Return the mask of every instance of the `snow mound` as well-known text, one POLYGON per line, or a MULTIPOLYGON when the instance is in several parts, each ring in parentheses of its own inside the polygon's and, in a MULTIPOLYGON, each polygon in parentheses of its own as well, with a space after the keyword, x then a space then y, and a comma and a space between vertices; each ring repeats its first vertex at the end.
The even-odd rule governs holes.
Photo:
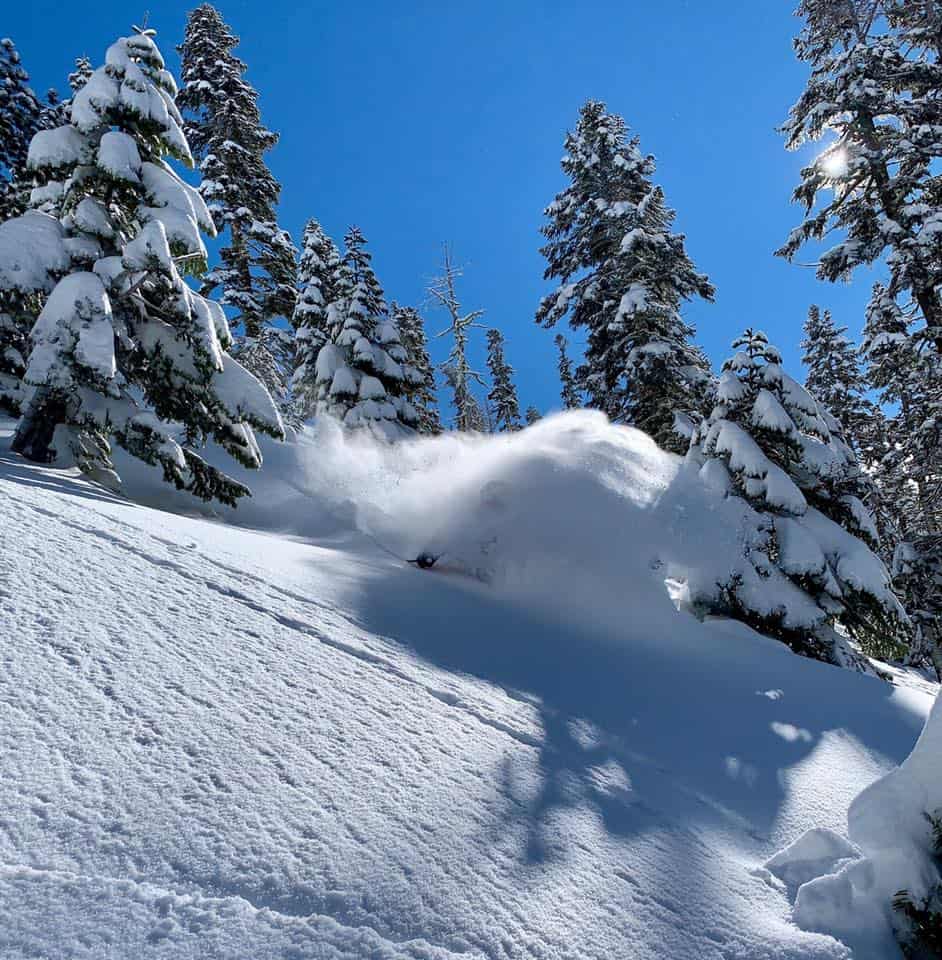
POLYGON ((912 753, 897 769, 865 788, 849 807, 847 832, 855 846, 827 831, 810 830, 765 865, 772 871, 772 862, 800 869, 794 913, 796 923, 804 929, 833 934, 853 946, 858 960, 867 960, 898 955, 893 929, 899 921, 890 908, 896 893, 906 889, 915 901, 920 901, 941 878, 929 854, 932 844, 926 813, 937 815, 942 808, 942 699, 937 700, 912 753), (824 851, 826 856, 818 858, 817 870, 809 857, 796 851, 824 851), (825 833, 829 837, 830 849, 820 841, 825 833))

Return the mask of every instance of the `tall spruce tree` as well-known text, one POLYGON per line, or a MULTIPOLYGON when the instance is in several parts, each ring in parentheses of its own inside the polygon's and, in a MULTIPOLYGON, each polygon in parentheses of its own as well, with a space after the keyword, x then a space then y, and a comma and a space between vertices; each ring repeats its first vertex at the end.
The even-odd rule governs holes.
POLYGON ((920 432, 922 412, 932 408, 942 394, 939 365, 934 362, 932 346, 909 334, 910 320, 882 284, 875 283, 868 308, 861 353, 866 363, 868 383, 877 390, 880 402, 892 411, 885 416, 877 407, 874 430, 882 453, 873 472, 880 494, 879 517, 890 558, 895 587, 913 623, 914 635, 909 660, 918 665, 931 665, 942 678, 942 630, 938 616, 942 608, 942 537, 940 533, 938 451, 906 441, 920 432))
POLYGON ((396 324, 389 317, 383 291, 373 271, 363 235, 357 227, 351 227, 344 239, 345 253, 330 281, 334 300, 327 307, 328 340, 319 351, 316 362, 317 414, 331 416, 349 428, 367 428, 379 439, 395 440, 412 432, 418 422, 418 415, 408 399, 406 391, 419 382, 419 374, 410 364, 396 324))
POLYGON ((804 352, 802 358, 807 370, 805 387, 841 424, 846 438, 860 455, 868 446, 868 434, 875 414, 874 405, 865 397, 866 383, 856 347, 846 335, 847 328, 835 324, 828 309, 822 313, 817 305, 811 305, 803 330, 805 335, 801 345, 804 352))
MULTIPOLYGON (((923 370, 942 364, 942 239, 937 228, 942 219, 942 199, 935 167, 942 154, 942 126, 938 122, 938 92, 942 87, 942 69, 935 32, 942 21, 937 3, 897 3, 890 0, 845 0, 840 4, 806 0, 798 7, 806 23, 795 44, 799 58, 810 64, 811 74, 804 92, 792 109, 784 129, 790 149, 826 136, 835 138, 817 159, 803 169, 793 197, 805 207, 805 218, 778 252, 791 260, 807 241, 816 241, 835 231, 843 231, 843 238, 819 257, 818 276, 831 281, 846 279, 858 268, 883 258, 890 279, 879 295, 897 304, 906 321, 904 337, 894 340, 900 365, 909 350, 903 341, 912 337, 923 370)), ((913 433, 894 438, 914 450, 942 450, 942 398, 924 395, 913 433)), ((932 473, 942 477, 942 460, 938 460, 932 473)))
POLYGON ((290 362, 286 370, 285 359, 291 352, 290 336, 274 321, 291 319, 295 308, 297 274, 296 251, 289 235, 279 227, 275 216, 281 188, 266 165, 265 155, 277 142, 279 136, 262 125, 257 92, 244 78, 247 65, 232 53, 239 41, 214 7, 205 2, 189 14, 181 55, 182 85, 176 101, 186 120, 185 131, 203 175, 200 189, 220 232, 228 231, 228 243, 220 252, 220 264, 205 277, 202 291, 205 296, 221 290, 221 302, 234 311, 234 321, 244 333, 234 352, 270 387, 287 409, 286 388, 292 373, 290 362))
POLYGON ((443 432, 439 413, 434 368, 429 355, 424 322, 418 311, 411 307, 398 306, 394 301, 391 312, 392 316, 399 329, 402 343, 406 351, 408 364, 416 370, 419 378, 415 384, 407 386, 406 395, 418 414, 417 430, 421 433, 434 435, 443 432))
POLYGON ((464 313, 457 292, 457 281, 462 275, 461 269, 454 263, 447 243, 443 249, 443 273, 433 280, 428 289, 430 295, 448 314, 451 324, 437 336, 451 336, 452 346, 448 357, 441 368, 452 393, 455 412, 454 425, 458 431, 481 432, 486 431, 486 420, 480 404, 474 394, 474 385, 487 386, 480 374, 472 368, 467 355, 471 329, 484 329, 477 321, 485 312, 479 309, 464 313))
POLYGON ((0 222, 22 213, 26 207, 27 190, 25 175, 27 155, 30 141, 41 125, 42 107, 29 85, 29 77, 22 65, 20 57, 12 40, 4 37, 0 42, 0 222))
POLYGON ((331 238, 326 235, 318 221, 312 218, 308 222, 304 231, 299 269, 299 295, 292 319, 295 334, 294 367, 292 386, 297 415, 303 420, 314 414, 317 401, 316 361, 320 350, 328 340, 330 332, 327 315, 328 306, 335 298, 333 283, 340 265, 340 253, 331 238))
POLYGON ((209 436, 246 467, 260 467, 261 457, 252 427, 276 436, 283 435, 279 416, 263 386, 224 351, 231 340, 222 308, 191 291, 181 273, 205 269, 206 253, 199 231, 214 232, 212 219, 197 191, 181 180, 166 158, 193 164, 173 98, 177 88, 153 39, 153 31, 141 30, 114 43, 107 51, 105 64, 94 72, 72 101, 69 125, 36 133, 29 148, 29 165, 46 185, 57 182, 63 213, 61 221, 33 210, 5 224, 1 246, 23 261, 0 275, 0 287, 9 275, 34 277, 37 291, 51 290, 31 334, 31 351, 25 377, 30 390, 12 448, 33 460, 50 461, 61 449, 62 430, 80 468, 94 476, 115 478, 109 448, 112 439, 134 456, 162 468, 165 479, 199 497, 233 504, 249 490, 202 458, 196 448, 209 436))
POLYGON ((487 397, 493 407, 496 432, 516 431, 522 429, 522 425, 516 388, 513 382, 513 370, 505 359, 503 334, 497 329, 492 328, 487 331, 487 364, 491 375, 492 385, 487 397))
POLYGON ((575 409, 582 406, 578 388, 575 379, 571 360, 568 354, 568 342, 563 334, 556 334, 555 341, 558 352, 558 370, 561 386, 561 398, 564 409, 575 409))
POLYGON ((582 108, 575 132, 567 135, 562 166, 571 183, 545 211, 548 221, 541 230, 548 241, 541 251, 547 260, 546 278, 559 280, 560 286, 542 300, 535 319, 547 328, 568 317, 571 327, 587 329, 586 359, 577 372, 577 387, 587 394, 590 406, 603 410, 614 420, 629 423, 647 431, 661 446, 678 451, 687 447, 675 428, 677 417, 696 422, 703 412, 710 371, 703 364, 703 354, 692 346, 693 328, 679 315, 682 303, 697 296, 711 301, 715 291, 706 277, 696 271, 685 250, 684 236, 671 232, 675 214, 665 203, 663 191, 650 180, 655 172, 655 158, 640 153, 638 137, 630 137, 623 118, 610 113, 599 101, 588 101, 582 108))
POLYGON ((688 457, 711 487, 745 500, 753 509, 744 514, 744 563, 717 592, 701 601, 704 608, 740 618, 762 632, 778 637, 802 655, 859 668, 864 666, 833 627, 838 620, 868 655, 892 658, 904 652, 906 618, 892 590, 888 571, 874 552, 878 536, 874 519, 862 501, 868 485, 852 450, 843 440, 840 424, 808 392, 782 370, 780 354, 760 331, 747 330, 732 346, 738 351, 724 365, 713 411, 695 434, 688 457))

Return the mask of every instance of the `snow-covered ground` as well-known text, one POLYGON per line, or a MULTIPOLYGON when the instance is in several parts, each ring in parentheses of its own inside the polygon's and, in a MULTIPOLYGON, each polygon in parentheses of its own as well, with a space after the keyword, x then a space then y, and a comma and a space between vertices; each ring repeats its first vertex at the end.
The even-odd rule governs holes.
POLYGON ((891 683, 802 659, 736 623, 699 622, 683 609, 692 582, 741 553, 725 503, 642 435, 587 414, 567 414, 510 438, 444 438, 384 449, 347 440, 328 430, 265 446, 266 467, 248 478, 255 498, 215 519, 121 460, 132 503, 65 472, 31 466, 0 448, 0 956, 66 958, 442 958, 848 958, 842 943, 792 924, 790 890, 761 865, 810 827, 845 833, 852 798, 907 757, 922 727, 936 688, 903 672, 891 683), (446 552, 434 572, 421 572, 395 559, 425 549, 446 552))

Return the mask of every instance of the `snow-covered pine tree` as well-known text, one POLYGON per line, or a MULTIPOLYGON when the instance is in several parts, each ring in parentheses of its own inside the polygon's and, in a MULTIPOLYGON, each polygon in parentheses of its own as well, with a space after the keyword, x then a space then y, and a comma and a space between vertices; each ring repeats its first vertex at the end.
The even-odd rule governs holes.
POLYGON ((344 238, 345 254, 330 280, 333 301, 327 307, 328 340, 319 351, 316 362, 317 404, 315 413, 333 417, 349 428, 368 428, 379 439, 395 440, 412 432, 418 421, 418 415, 406 395, 407 388, 419 383, 419 374, 409 363, 396 323, 389 318, 383 291, 373 271, 363 235, 357 227, 352 227, 344 238))
POLYGON ((475 328, 484 329, 477 321, 485 311, 478 309, 465 314, 457 296, 456 285, 463 271, 453 263, 449 247, 446 243, 443 249, 443 273, 433 280, 428 289, 429 296, 447 311, 450 319, 450 326, 437 335, 452 337, 452 348, 441 369, 452 392, 455 411, 455 428, 460 431, 485 432, 486 422, 480 405, 473 391, 473 384, 487 387, 480 374, 471 367, 467 354, 470 331, 475 328))
POLYGON ((931 667, 942 682, 942 535, 931 533, 918 533, 897 545, 892 565, 893 582, 913 625, 913 636, 906 662, 919 666, 931 667))
POLYGON ((545 210, 548 221, 541 230, 548 241, 541 251, 547 260, 546 279, 558 279, 561 285, 542 300, 535 319, 547 328, 568 317, 571 327, 587 329, 585 360, 576 373, 577 387, 588 395, 588 405, 605 411, 612 420, 627 422, 648 432, 661 446, 682 452, 687 443, 674 427, 678 417, 685 423, 696 422, 703 413, 710 372, 691 342, 695 330, 679 316, 682 303, 697 296, 712 301, 714 289, 706 277, 696 271, 685 250, 684 236, 671 232, 675 214, 666 204, 661 188, 653 184, 655 157, 641 155, 637 136, 629 138, 625 121, 597 101, 588 101, 581 109, 576 131, 567 135, 562 166, 571 183, 545 210))
POLYGON ((427 338, 423 319, 416 309, 399 305, 393 302, 391 314, 399 329, 402 343, 406 351, 408 364, 415 369, 418 375, 418 382, 411 386, 407 385, 406 395, 417 412, 418 418, 417 429, 419 433, 434 435, 443 432, 438 407, 434 369, 428 351, 427 338))
POLYGON ((851 448, 843 441, 838 421, 819 405, 809 393, 782 370, 780 354, 761 332, 749 330, 732 344, 737 351, 724 365, 717 391, 717 405, 695 434, 688 456, 709 486, 745 500, 752 509, 744 513, 744 563, 719 590, 699 601, 704 608, 740 618, 757 629, 777 637, 802 654, 835 663, 863 666, 833 626, 838 620, 868 655, 890 658, 902 654, 905 614, 892 590, 889 573, 874 551, 877 545, 876 524, 861 498, 867 485, 851 448))
POLYGON ((0 246, 20 252, 23 270, 14 271, 8 261, 0 285, 12 272, 36 274, 35 289, 50 289, 50 278, 60 277, 48 296, 31 335, 32 348, 25 379, 32 389, 14 439, 14 450, 36 461, 52 460, 66 439, 81 468, 95 476, 114 478, 109 443, 112 439, 134 456, 162 468, 165 479, 203 499, 233 504, 249 490, 205 461, 195 450, 208 436, 246 467, 258 468, 262 460, 252 428, 281 437, 280 418, 263 386, 224 351, 231 340, 223 309, 190 290, 180 273, 205 270, 206 252, 199 230, 214 234, 214 224, 198 192, 180 179, 166 158, 193 164, 174 101, 175 85, 149 30, 140 30, 108 48, 105 65, 97 69, 73 99, 69 125, 37 132, 30 144, 28 162, 46 184, 58 184, 63 221, 33 210, 4 225, 0 246))
MULTIPOLYGON (((75 95, 87 82, 93 72, 90 60, 84 56, 76 59, 74 71, 69 74, 68 81, 72 95, 64 100, 60 99, 56 90, 52 89, 47 93, 47 103, 42 109, 39 125, 39 129, 52 129, 69 124, 72 104, 75 95)), ((48 213, 58 218, 61 212, 60 207, 61 193, 57 192, 61 186, 60 182, 54 178, 46 185, 41 171, 28 170, 27 174, 33 181, 33 188, 29 194, 29 208, 48 213)))
POLYGON ((817 305, 811 305, 803 328, 805 336, 801 344, 804 353, 802 359, 807 371, 805 387, 841 424, 846 438, 860 455, 866 450, 868 433, 875 415, 874 406, 865 396, 866 384, 856 347, 846 335, 847 328, 836 326, 828 309, 822 312, 817 305))
POLYGON ((28 149, 31 139, 41 125, 42 107, 29 85, 29 77, 22 66, 20 56, 11 38, 2 38, 0 42, 0 223, 25 211, 28 192, 24 176, 28 149))
POLYGON ((513 370, 507 362, 505 356, 503 335, 497 328, 487 330, 487 364, 491 375, 492 385, 488 397, 494 412, 495 432, 516 431, 522 429, 522 425, 516 388, 513 382, 513 370))
MULTIPOLYGON (((0 408, 18 416, 25 395, 22 380, 29 351, 29 336, 42 307, 44 294, 48 294, 53 287, 46 285, 34 286, 32 280, 24 280, 8 274, 5 282, 0 282, 0 408)), ((29 136, 22 154, 22 166, 15 181, 4 194, 5 187, 0 182, 0 224, 3 220, 4 195, 17 207, 28 196, 28 207, 59 216, 62 187, 60 180, 54 179, 47 184, 43 172, 29 169, 27 164, 29 136), (30 192, 25 185, 32 179, 40 181, 30 192)), ((38 122, 33 123, 33 111, 28 92, 17 91, 15 82, 0 88, 0 102, 25 104, 33 131, 68 125, 72 99, 59 101, 55 90, 50 90, 47 96, 48 104, 40 110, 38 122)), ((89 61, 84 57, 76 60, 76 70, 68 77, 73 94, 82 87, 92 73, 89 61)), ((15 53, 3 41, 0 45, 0 63, 6 58, 8 63, 15 61, 15 53)), ((17 228, 17 235, 22 237, 22 228, 17 228)), ((36 279, 35 271, 26 275, 36 279)))
MULTIPOLYGON (((806 25, 796 41, 797 56, 811 65, 811 75, 784 128, 790 149, 826 136, 835 138, 815 161, 803 169, 793 197, 805 207, 804 219, 778 253, 791 260, 807 241, 818 241, 834 231, 843 231, 845 237, 818 258, 818 276, 831 281, 847 279, 856 269, 882 258, 890 276, 884 295, 899 306, 906 320, 906 336, 915 339, 923 370, 942 365, 942 202, 936 166, 942 155, 942 126, 938 122, 938 92, 942 87, 938 33, 942 19, 938 3, 904 3, 893 0, 845 0, 840 4, 806 0, 798 7, 806 25)), ((942 407, 935 400, 918 412, 914 433, 893 438, 913 450, 942 451, 942 407)), ((906 349, 902 339, 895 340, 901 366, 906 349)), ((942 453, 932 472, 942 477, 942 453)))
POLYGON ((891 563, 894 585, 913 623, 914 637, 908 660, 921 664, 932 663, 937 671, 942 670, 942 635, 938 617, 942 609, 942 545, 938 466, 939 452, 908 440, 920 433, 924 411, 932 409, 942 399, 942 384, 932 345, 909 334, 910 320, 882 284, 875 284, 868 308, 861 353, 865 361, 869 385, 877 390, 879 401, 893 412, 875 418, 882 454, 873 472, 880 494, 879 517, 891 563))
POLYGON ((295 335, 294 366, 292 389, 297 415, 304 421, 314 414, 317 402, 316 360, 320 350, 328 340, 330 332, 327 315, 328 306, 335 299, 333 286, 334 278, 340 266, 340 254, 332 239, 328 237, 316 219, 311 218, 305 226, 298 276, 299 294, 292 320, 295 335))
POLYGON ((558 370, 561 386, 561 398, 564 409, 575 409, 582 406, 581 400, 573 371, 572 362, 568 354, 568 342, 563 334, 559 333, 554 337, 558 352, 558 370))
POLYGON ((531 405, 527 407, 524 417, 527 426, 532 426, 540 420, 542 419, 542 415, 536 407, 531 405))
POLYGON ((292 374, 292 366, 285 367, 283 358, 291 349, 290 335, 275 320, 291 320, 296 302, 297 253, 289 235, 277 225, 275 212, 281 188, 268 168, 264 156, 278 141, 278 135, 263 126, 257 102, 259 93, 243 78, 247 65, 232 53, 239 41, 214 7, 206 2, 190 13, 181 50, 182 85, 176 103, 186 118, 185 131, 203 175, 200 189, 220 232, 228 229, 228 244, 220 252, 221 263, 206 275, 202 291, 207 296, 220 289, 222 303, 234 310, 234 321, 243 331, 233 351, 269 388, 285 411, 290 403, 286 390, 292 374))

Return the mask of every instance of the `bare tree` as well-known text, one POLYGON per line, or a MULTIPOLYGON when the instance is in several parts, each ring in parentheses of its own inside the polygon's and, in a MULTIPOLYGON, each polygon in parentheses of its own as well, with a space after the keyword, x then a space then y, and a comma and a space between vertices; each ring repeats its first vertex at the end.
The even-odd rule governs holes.
POLYGON ((453 346, 447 359, 440 367, 453 391, 453 402, 455 409, 455 427, 460 431, 481 431, 483 418, 480 405, 473 393, 472 387, 474 383, 487 387, 481 374, 471 368, 467 358, 467 349, 470 329, 483 329, 483 325, 476 322, 485 313, 481 308, 464 314, 456 292, 456 282, 463 274, 462 269, 454 264, 451 251, 447 243, 443 247, 443 262, 442 273, 431 281, 427 291, 433 302, 447 311, 451 321, 450 326, 436 336, 441 337, 450 335, 453 340, 453 346))

